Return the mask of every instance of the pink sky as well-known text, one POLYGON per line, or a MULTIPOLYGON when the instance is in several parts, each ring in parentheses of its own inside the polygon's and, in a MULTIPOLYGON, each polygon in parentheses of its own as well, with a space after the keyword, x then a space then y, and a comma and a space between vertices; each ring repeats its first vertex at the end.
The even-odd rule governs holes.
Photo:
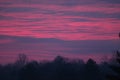
MULTIPOLYGON (((118 0, 51 0, 4 0, 0 0, 0 49, 0 56, 7 54, 6 55, 13 53, 20 53, 16 51, 17 49, 19 52, 20 51, 19 46, 20 46, 17 42, 16 39, 10 37, 20 37, 21 40, 24 37, 28 38, 29 37, 37 39, 44 38, 53 38, 61 40, 69 41, 76 40, 98 40, 99 43, 99 40, 117 40, 118 38, 118 34, 120 30, 120 1, 118 0), (6 46, 10 45, 17 48, 16 50, 14 50, 13 50, 6 46), (8 53, 7 50, 11 50, 8 53)), ((32 54, 36 51, 40 52, 37 48, 31 51, 29 50, 32 54)), ((40 45, 34 44, 34 40, 33 43, 29 43, 30 46, 33 45, 38 47, 40 45)), ((29 45, 27 44, 26 44, 21 42, 21 45, 29 45)), ((3 62, 0 58, 0 62, 3 62)), ((49 47, 50 48, 51 47, 47 45, 47 47, 49 47)), ((62 50, 64 50, 63 48, 62 46, 62 50)), ((74 51, 73 53, 70 53, 73 55, 74 51)), ((102 53, 97 52, 100 54, 102 53)), ((46 44, 42 45, 45 46, 45 45, 46 44)), ((54 46, 56 45, 51 45, 54 46)))

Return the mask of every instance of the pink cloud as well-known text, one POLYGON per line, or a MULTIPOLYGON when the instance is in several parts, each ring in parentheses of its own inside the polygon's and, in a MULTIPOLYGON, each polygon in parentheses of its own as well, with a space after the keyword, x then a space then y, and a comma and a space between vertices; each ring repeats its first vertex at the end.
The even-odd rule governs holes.
MULTIPOLYGON (((40 1, 36 0, 34 1, 39 3, 38 4, 32 3, 31 4, 32 0, 29 2, 31 3, 15 0, 11 0, 14 2, 12 2, 8 0, 6 2, 7 2, 12 4, 5 4, 7 5, 1 4, 0 6, 3 10, 0 14, 1 15, 6 18, 11 17, 13 18, 11 19, 6 19, 0 20, 0 26, 1 24, 0 30, 0 34, 6 35, 21 36, 28 36, 40 38, 57 38, 65 40, 76 40, 95 39, 116 39, 117 37, 118 36, 114 36, 120 31, 119 25, 120 27, 120 21, 119 17, 115 16, 116 15, 120 13, 120 6, 117 4, 113 4, 109 3, 105 4, 104 2, 96 3, 97 4, 91 4, 90 1, 86 0, 84 2, 88 4, 78 5, 76 4, 76 0, 75 3, 76 5, 73 6, 67 5, 65 0, 61 1, 49 2, 51 1, 42 1, 40 4, 40 1), (65 3, 66 5, 64 6, 61 4, 65 3), (25 8, 25 12, 21 10, 25 8), (84 12, 88 14, 86 14, 84 16, 84 12), (80 15, 78 14, 82 13, 82 15, 80 15), (113 15, 111 16, 106 16, 108 15, 113 15), (96 15, 97 13, 97 16, 93 16, 96 15), (103 33, 104 35, 100 34, 103 33), (81 20, 84 19, 83 21, 81 20), (72 38, 70 37, 73 36, 72 38)), ((92 0, 92 3, 93 3, 97 0, 92 0)), ((5 1, 2 0, 1 3, 5 2, 5 1)), ((83 3, 80 1, 78 1, 78 3, 83 3)))

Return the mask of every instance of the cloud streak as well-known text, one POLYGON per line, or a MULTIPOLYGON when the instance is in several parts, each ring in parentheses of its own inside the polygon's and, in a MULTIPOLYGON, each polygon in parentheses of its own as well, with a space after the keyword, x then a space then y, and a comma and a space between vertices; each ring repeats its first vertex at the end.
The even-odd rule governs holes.
POLYGON ((87 39, 113 39, 117 38, 114 36, 119 32, 120 28, 120 13, 119 8, 120 10, 119 1, 117 0, 112 1, 102 0, 91 0, 93 1, 85 0, 86 1, 80 0, 76 0, 78 1, 72 0, 65 0, 59 1, 55 0, 51 1, 47 0, 32 0, 26 1, 28 0, 23 1, 15 0, 10 1, 8 0, 5 1, 1 0, 0 3, 0 28, 0 34, 6 35, 29 36, 40 38, 47 37, 56 38, 55 36, 59 36, 57 38, 62 39, 73 40, 70 36, 75 34, 80 38, 74 37, 74 40, 84 40, 87 38, 81 37, 83 36, 88 37, 87 39), (104 35, 100 34, 103 33, 104 33, 104 35), (12 31, 13 33, 10 32, 12 31), (107 35, 110 34, 112 35, 107 35), (64 37, 66 36, 67 38, 64 37), (84 26, 84 30, 83 28, 84 26))
POLYGON ((1 56, 11 55, 11 57, 17 53, 30 53, 27 55, 31 55, 42 56, 41 58, 51 59, 57 55, 62 55, 72 57, 72 56, 76 57, 81 55, 85 57, 86 53, 88 57, 95 56, 102 55, 112 52, 113 49, 118 47, 115 41, 118 39, 117 33, 118 34, 120 30, 120 1, 118 0, 0 0, 0 53, 0 57, 5 58, 1 56))

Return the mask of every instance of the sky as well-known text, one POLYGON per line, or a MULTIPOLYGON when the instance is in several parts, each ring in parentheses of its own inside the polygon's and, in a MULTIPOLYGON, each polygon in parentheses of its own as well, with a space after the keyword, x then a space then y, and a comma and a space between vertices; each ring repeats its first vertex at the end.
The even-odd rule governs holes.
POLYGON ((49 59, 53 59, 55 56, 60 55, 73 58, 81 58, 86 59, 90 57, 91 57, 97 60, 101 56, 105 55, 109 55, 114 52, 117 48, 119 48, 120 41, 118 39, 118 34, 120 31, 120 0, 0 0, 0 63, 7 63, 13 61, 19 53, 24 53, 30 57, 32 59, 38 60, 49 59))

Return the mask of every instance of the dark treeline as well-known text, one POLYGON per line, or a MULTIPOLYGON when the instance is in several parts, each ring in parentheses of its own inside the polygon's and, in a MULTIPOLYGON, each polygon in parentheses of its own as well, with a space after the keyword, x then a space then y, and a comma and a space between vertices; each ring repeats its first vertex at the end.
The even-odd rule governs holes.
MULTIPOLYGON (((26 55, 22 54, 19 55, 18 58, 15 63, 12 63, 4 65, 0 65, 0 80, 120 80, 120 51, 118 50, 117 50, 114 57, 108 62, 104 61, 103 63, 99 64, 98 64, 92 59, 90 59, 86 62, 80 59, 78 60, 72 60, 59 56, 56 57, 53 61, 39 62, 35 61, 31 61, 29 62, 26 55)), ((120 38, 120 34, 119 32, 119 36, 120 38)))
POLYGON ((85 62, 82 60, 72 60, 59 56, 58 56, 52 61, 39 62, 35 61, 31 61, 29 62, 26 56, 27 55, 22 54, 21 53, 15 63, 13 63, 5 65, 0 65, 0 80, 120 80, 119 76, 120 74, 120 67, 119 62, 120 54, 118 51, 117 54, 114 60, 116 60, 115 61, 111 63, 109 62, 104 62, 100 64, 96 64, 96 62, 92 59, 90 59, 86 62, 85 62), (117 65, 117 69, 116 67, 117 65))

